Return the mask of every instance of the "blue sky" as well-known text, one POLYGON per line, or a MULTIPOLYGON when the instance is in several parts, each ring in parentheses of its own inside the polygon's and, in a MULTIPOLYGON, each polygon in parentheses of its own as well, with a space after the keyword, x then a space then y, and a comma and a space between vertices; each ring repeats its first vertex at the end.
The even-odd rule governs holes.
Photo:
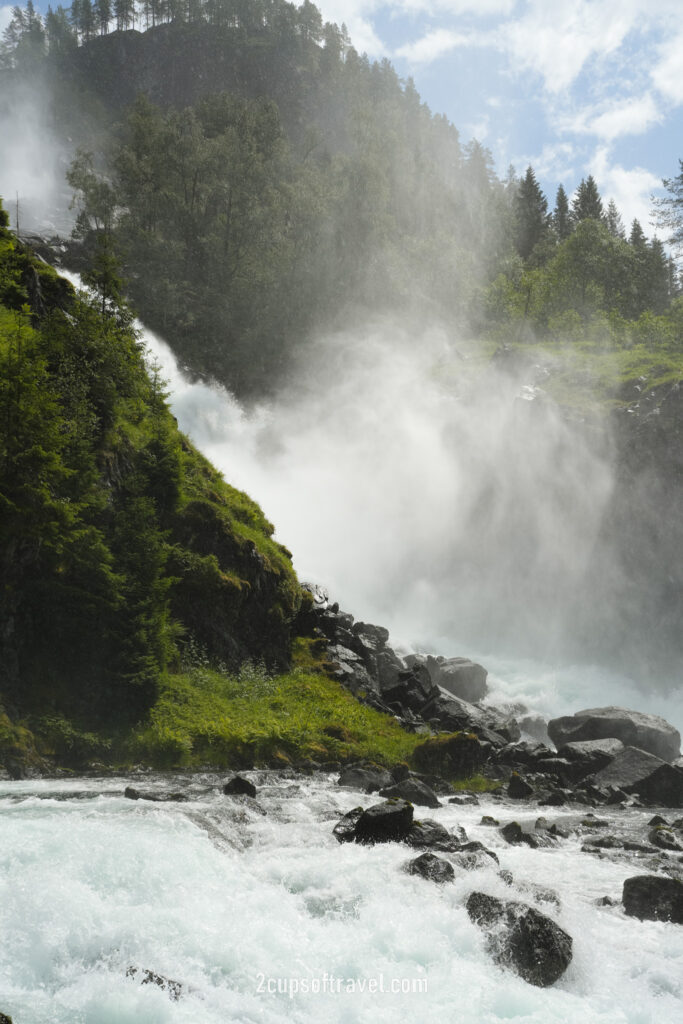
MULTIPOLYGON (((594 174, 604 199, 615 199, 627 225, 638 216, 647 234, 652 234, 650 196, 660 188, 662 178, 677 175, 683 150, 683 6, 680 0, 392 0, 317 0, 326 20, 346 24, 356 49, 376 59, 388 57, 404 79, 411 74, 422 97, 434 112, 445 113, 460 131, 464 142, 475 137, 490 149, 501 177, 512 163, 520 174, 532 163, 552 207, 557 186, 562 181, 569 194, 586 174, 594 174)), ((11 7, 0 5, 0 30, 9 19, 11 7)))

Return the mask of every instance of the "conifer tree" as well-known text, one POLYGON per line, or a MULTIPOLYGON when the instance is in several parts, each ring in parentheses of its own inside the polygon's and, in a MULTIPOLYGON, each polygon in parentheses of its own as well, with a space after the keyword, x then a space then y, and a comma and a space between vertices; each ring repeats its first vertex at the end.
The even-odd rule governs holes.
POLYGON ((605 223, 612 237, 625 238, 625 230, 622 218, 616 205, 613 199, 610 199, 605 217, 605 223))
POLYGON ((535 248, 547 234, 548 222, 546 198, 537 182, 533 168, 529 166, 524 177, 520 182, 515 201, 515 242, 518 253, 524 260, 528 260, 535 248))
POLYGON ((555 206, 552 217, 552 223, 558 239, 561 242, 568 238, 572 230, 572 226, 568 199, 562 183, 557 189, 555 206))
POLYGON ((603 206, 596 183, 590 174, 587 179, 583 179, 578 187, 572 202, 572 218, 576 224, 588 218, 599 221, 603 219, 603 206))

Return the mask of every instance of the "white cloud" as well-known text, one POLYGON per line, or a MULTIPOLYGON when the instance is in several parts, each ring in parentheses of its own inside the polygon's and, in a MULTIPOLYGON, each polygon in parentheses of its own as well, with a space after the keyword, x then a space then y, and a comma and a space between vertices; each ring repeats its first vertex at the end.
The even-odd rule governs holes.
POLYGON ((603 146, 598 148, 586 168, 595 178, 601 194, 605 199, 613 198, 622 215, 625 225, 629 226, 634 218, 639 220, 646 234, 652 234, 651 222, 652 212, 651 196, 654 190, 661 189, 661 179, 645 168, 637 167, 627 169, 619 164, 612 164, 608 147, 603 146))
POLYGON ((660 47, 660 61, 652 70, 651 75, 654 85, 663 96, 677 104, 683 103, 683 31, 660 47))
POLYGON ((387 47, 378 36, 372 23, 372 17, 377 11, 387 7, 385 0, 318 0, 317 6, 321 9, 324 20, 335 23, 340 26, 344 23, 348 30, 352 44, 359 53, 365 53, 374 58, 386 55, 388 51, 387 47))
POLYGON ((468 36, 445 29, 437 29, 428 33, 416 42, 407 44, 395 50, 395 56, 406 59, 410 64, 427 64, 436 60, 460 46, 470 45, 472 41, 468 36))
POLYGON ((650 93, 624 100, 609 106, 587 106, 574 115, 556 120, 557 127, 566 133, 595 135, 605 142, 611 142, 623 136, 643 134, 654 125, 663 122, 664 116, 650 93))
POLYGON ((516 157, 515 164, 525 168, 531 164, 538 178, 553 180, 557 182, 570 182, 575 176, 574 164, 575 158, 575 148, 568 142, 551 142, 544 145, 539 155, 531 156, 516 157))
POLYGON ((500 48, 509 53, 518 70, 526 70, 540 74, 549 93, 558 93, 570 87, 590 59, 598 54, 603 58, 617 50, 637 23, 638 3, 634 0, 577 0, 557 0, 552 5, 542 0, 530 0, 522 17, 503 26, 498 34, 500 48))
POLYGON ((455 15, 474 14, 481 17, 496 15, 506 16, 512 13, 516 5, 517 0, 397 0, 393 7, 413 13, 425 12, 433 16, 437 13, 455 15))

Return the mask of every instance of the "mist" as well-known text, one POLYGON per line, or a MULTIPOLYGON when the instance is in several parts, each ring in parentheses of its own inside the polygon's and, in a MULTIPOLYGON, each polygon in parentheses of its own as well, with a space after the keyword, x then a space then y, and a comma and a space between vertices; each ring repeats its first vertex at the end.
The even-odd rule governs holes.
POLYGON ((50 236, 68 236, 75 220, 69 210, 70 192, 64 175, 74 152, 70 140, 59 139, 55 130, 50 91, 38 79, 30 87, 25 81, 0 93, 0 196, 6 209, 10 215, 12 227, 17 228, 17 197, 19 206, 19 229, 21 234, 32 233, 50 236))

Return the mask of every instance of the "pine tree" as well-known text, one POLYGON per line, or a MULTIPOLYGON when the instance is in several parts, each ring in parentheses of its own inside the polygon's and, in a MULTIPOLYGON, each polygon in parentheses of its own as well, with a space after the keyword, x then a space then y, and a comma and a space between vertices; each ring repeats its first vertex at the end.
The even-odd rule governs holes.
POLYGON ((663 179, 663 185, 670 195, 663 198, 655 200, 656 222, 658 227, 665 227, 671 232, 667 240, 670 244, 678 249, 683 245, 683 160, 679 160, 680 172, 675 178, 663 179))
POLYGON ((575 224, 590 218, 599 221, 603 219, 603 205, 594 179, 590 174, 587 179, 583 179, 578 187, 572 202, 572 218, 575 224))
POLYGON ((625 239, 625 230, 622 218, 616 205, 613 199, 610 199, 605 217, 605 222, 610 234, 614 237, 625 239))
POLYGON ((536 179, 533 168, 529 166, 524 177, 520 182, 515 201, 515 242, 518 253, 524 260, 528 260, 536 247, 546 235, 548 226, 547 201, 536 179))
POLYGON ((572 225, 567 195, 562 184, 560 184, 557 190, 555 207, 552 217, 552 223, 558 239, 561 242, 568 238, 572 230, 572 225))
POLYGON ((95 0, 94 9, 97 23, 99 27, 100 34, 103 35, 108 32, 109 24, 112 18, 112 5, 111 0, 95 0))

